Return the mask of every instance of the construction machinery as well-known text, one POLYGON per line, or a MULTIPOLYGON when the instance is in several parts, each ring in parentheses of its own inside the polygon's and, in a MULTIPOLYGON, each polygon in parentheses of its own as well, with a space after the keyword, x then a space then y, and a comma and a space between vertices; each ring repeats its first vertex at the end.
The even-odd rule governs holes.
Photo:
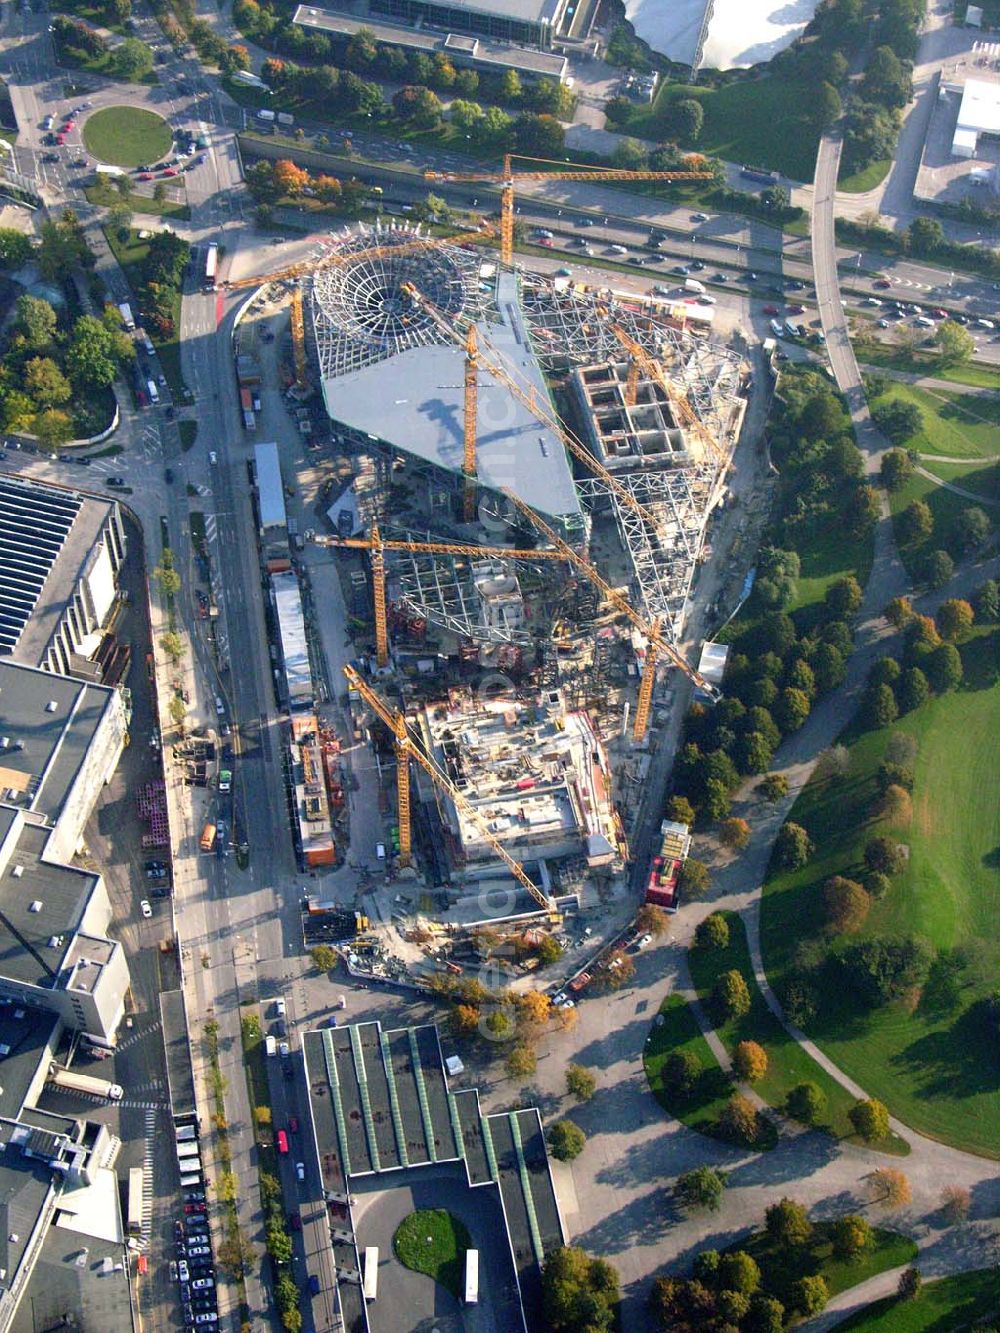
POLYGON ((388 550, 431 555, 460 555, 485 558, 494 557, 528 560, 564 560, 565 556, 560 551, 525 549, 457 543, 426 542, 384 539, 377 525, 372 524, 368 538, 346 538, 319 536, 313 538, 315 544, 326 547, 367 550, 371 557, 377 662, 380 667, 386 665, 388 660, 388 634, 387 629, 384 552, 388 550))
POLYGON ((513 263, 514 235, 515 188, 519 183, 552 180, 601 182, 612 181, 679 181, 712 179, 712 173, 704 169, 705 157, 693 155, 685 160, 685 169, 672 171, 650 171, 595 167, 567 169, 565 164, 546 159, 508 153, 504 155, 502 172, 444 172, 425 170, 424 179, 445 183, 470 182, 498 183, 500 187, 500 217, 501 261, 508 266, 513 263), (513 160, 516 156, 521 161, 546 164, 549 170, 513 170, 513 160))
POLYGON ((411 732, 401 711, 392 708, 370 687, 353 667, 345 665, 342 669, 350 687, 355 690, 393 735, 397 764, 397 790, 399 837, 399 861, 403 866, 412 864, 412 841, 409 760, 414 759, 441 789, 447 793, 461 814, 475 824, 481 836, 506 865, 518 882, 549 916, 551 920, 558 921, 559 915, 554 902, 545 896, 531 880, 520 863, 511 856, 491 831, 486 821, 418 742, 411 732))
MULTIPOLYGON (((639 502, 559 420, 551 409, 539 399, 532 386, 522 387, 508 368, 503 364, 502 355, 480 331, 472 344, 476 370, 480 366, 499 382, 560 440, 566 449, 603 482, 622 504, 635 512, 655 531, 658 526, 656 517, 639 502)), ((466 394, 464 406, 464 448, 463 467, 466 477, 467 496, 470 471, 474 474, 477 419, 477 374, 469 370, 470 356, 467 345, 468 336, 458 329, 411 283, 404 283, 401 290, 432 318, 437 328, 450 339, 466 348, 466 394)))
POLYGON ((486 222, 473 231, 463 232, 451 237, 429 236, 412 236, 393 244, 380 243, 369 248, 341 253, 335 247, 319 258, 313 257, 258 275, 244 277, 224 284, 230 291, 263 286, 271 282, 292 281, 323 268, 356 261, 360 259, 373 259, 448 245, 464 245, 489 239, 494 233, 494 228, 486 222))
POLYGON ((508 488, 503 493, 509 501, 564 558, 599 590, 607 601, 635 627, 647 640, 646 654, 633 727, 633 738, 640 741, 647 729, 657 655, 662 653, 710 697, 717 698, 718 692, 683 656, 662 634, 659 621, 647 622, 633 607, 624 595, 605 581, 590 561, 571 548, 534 510, 508 488))

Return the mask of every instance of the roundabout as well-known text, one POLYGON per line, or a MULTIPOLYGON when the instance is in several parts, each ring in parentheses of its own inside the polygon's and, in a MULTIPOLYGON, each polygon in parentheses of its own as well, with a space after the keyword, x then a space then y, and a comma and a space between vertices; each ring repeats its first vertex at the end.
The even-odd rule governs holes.
POLYGON ((88 151, 100 163, 127 168, 156 163, 169 153, 173 143, 173 135, 169 123, 159 114, 143 108, 124 106, 111 106, 95 112, 89 116, 82 130, 83 141, 88 151))

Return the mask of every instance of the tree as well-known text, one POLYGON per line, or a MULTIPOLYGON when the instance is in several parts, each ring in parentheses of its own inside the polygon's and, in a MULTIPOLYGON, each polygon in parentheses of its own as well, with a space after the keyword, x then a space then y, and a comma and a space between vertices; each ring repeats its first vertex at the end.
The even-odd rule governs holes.
POLYGON ((229 45, 222 56, 220 66, 222 73, 230 75, 239 71, 249 71, 251 67, 251 58, 247 47, 241 44, 229 45))
POLYGON ((452 125, 461 132, 470 134, 479 126, 483 119, 484 113, 482 106, 477 102, 460 99, 455 99, 451 104, 449 111, 449 120, 452 125))
POLYGON ((441 101, 429 88, 419 85, 405 85, 394 94, 392 101, 393 107, 401 120, 411 123, 418 128, 433 128, 439 123, 442 111, 441 101))
POLYGON ((704 124, 704 108, 696 98, 681 98, 673 102, 668 108, 667 123, 671 134, 682 144, 695 144, 699 138, 704 124))
POLYGON ((48 301, 28 295, 22 295, 16 301, 15 331, 22 337, 28 350, 41 352, 49 349, 53 343, 57 326, 57 318, 56 311, 48 301))
POLYGON ((776 862, 780 867, 793 870, 805 865, 813 851, 813 845, 806 830, 802 826, 788 821, 779 832, 775 843, 774 854, 776 862))
POLYGON ((714 1213, 719 1210, 726 1185, 726 1175, 721 1171, 706 1164, 691 1169, 678 1178, 675 1185, 675 1193, 682 1206, 687 1209, 703 1208, 714 1213))
POLYGON ((40 408, 54 407, 67 402, 71 396, 71 386, 55 362, 48 357, 36 357, 26 363, 24 370, 24 389, 40 408))
POLYGON ((712 1008, 721 1023, 743 1017, 750 1011, 751 997, 748 985, 741 972, 736 969, 731 969, 717 976, 712 992, 712 1008))
POLYGON ((874 1247, 875 1239, 873 1229, 865 1219, 856 1214, 847 1214, 833 1221, 830 1231, 833 1253, 838 1259, 852 1260, 874 1247))
POLYGON ((604 1260, 594 1259, 577 1247, 563 1247, 553 1251, 546 1257, 542 1272, 542 1309, 546 1327, 554 1333, 608 1333, 614 1326, 619 1296, 619 1281, 615 1269, 604 1260))
POLYGON ((109 385, 113 382, 119 366, 133 350, 129 341, 120 331, 112 331, 98 318, 87 314, 77 319, 65 359, 66 370, 76 389, 84 392, 109 385))
POLYGON ((548 966, 558 961, 562 956, 564 951, 562 945, 552 936, 545 936, 537 948, 537 955, 541 965, 548 966))
POLYGON ((690 898, 701 898, 710 886, 710 875, 707 867, 702 861, 689 857, 684 861, 678 876, 678 889, 680 893, 690 898))
POLYGON ((897 691, 897 695, 902 713, 909 713, 920 707, 930 695, 930 688, 927 676, 919 667, 911 667, 905 671, 897 691))
POLYGON ((153 70, 154 58, 152 49, 137 38, 129 37, 113 50, 110 64, 117 76, 124 80, 138 82, 144 79, 153 70))
POLYGON ((825 1279, 820 1275, 809 1275, 798 1279, 793 1285, 792 1303, 794 1307, 805 1316, 812 1316, 820 1313, 829 1301, 829 1292, 825 1279))
POLYGON ((73 435, 72 419, 68 413, 58 408, 47 408, 36 415, 32 423, 33 431, 39 442, 44 448, 52 450, 69 441, 73 435))
POLYGON ((639 140, 629 137, 623 137, 617 144, 612 155, 612 162, 614 166, 624 170, 643 170, 648 168, 648 154, 646 149, 639 140))
POLYGON ((565 131, 561 123, 551 115, 541 115, 530 112, 524 112, 517 117, 513 126, 515 146, 520 153, 547 158, 553 158, 562 154, 565 144, 565 131))
POLYGON ((922 1286, 922 1275, 917 1267, 909 1266, 900 1276, 897 1286, 897 1293, 900 1300, 909 1301, 916 1299, 920 1294, 922 1286))
POLYGON ((866 725, 872 729, 880 729, 891 725, 898 718, 898 707, 893 689, 890 685, 884 683, 870 686, 866 694, 863 713, 866 725))
POLYGON ((718 1285, 723 1289, 739 1292, 750 1297, 761 1286, 761 1273, 758 1265, 751 1255, 741 1250, 725 1253, 720 1258, 717 1276, 718 1285))
POLYGON ((888 1109, 881 1101, 871 1098, 857 1101, 849 1110, 848 1117, 855 1132, 867 1143, 871 1143, 888 1138, 890 1127, 888 1109))
POLYGON ((533 1050, 522 1042, 512 1048, 506 1060, 506 1068, 508 1075, 511 1079, 525 1079, 530 1077, 534 1074, 537 1067, 537 1058, 533 1050))
POLYGON ((619 132, 623 131, 633 116, 635 109, 634 104, 626 97, 617 94, 605 103, 604 110, 608 129, 619 132))
POLYGON ((975 341, 968 330, 956 321, 949 319, 939 324, 935 332, 934 341, 938 349, 939 362, 943 366, 954 366, 966 363, 971 360, 975 350, 975 341))
POLYGON ((546 1024, 550 1016, 551 1002, 548 996, 536 990, 527 990, 516 997, 516 1005, 518 1025, 519 1029, 538 1029, 546 1024))
POLYGON ((906 864, 905 854, 899 843, 887 835, 879 835, 868 840, 864 849, 864 861, 868 870, 883 873, 890 876, 899 874, 906 864))
MULTIPOLYGON (((741 735, 737 740, 735 751, 735 758, 740 774, 749 775, 764 772, 771 760, 774 748, 767 737, 758 730, 741 735)), ((754 683, 773 685, 771 681, 754 683)))
POLYGON ((745 1333, 782 1333, 785 1326, 785 1308, 778 1299, 758 1291, 751 1299, 748 1316, 742 1327, 745 1333))
POLYGON ((932 589, 939 589, 949 582, 954 573, 954 561, 947 551, 940 548, 927 553, 921 563, 921 576, 924 582, 932 589))
POLYGON ((292 198, 298 197, 309 184, 310 178, 308 172, 288 159, 279 159, 273 163, 272 176, 274 187, 279 196, 286 196, 292 198))
POLYGON ((511 1038, 515 1032, 515 1024, 510 1012, 506 1007, 496 1006, 490 1011, 485 1021, 486 1034, 491 1040, 505 1041, 511 1038))
POLYGON ((813 93, 813 118, 816 124, 822 129, 826 129, 840 118, 843 107, 840 95, 833 84, 824 80, 813 93))
POLYGON ((905 1206, 911 1202, 912 1192, 908 1179, 902 1171, 894 1168, 878 1168, 869 1176, 869 1187, 873 1202, 893 1208, 905 1206))
POLYGON ((471 1036, 478 1030, 480 1021, 480 1009, 476 1006, 465 1004, 458 1004, 451 1011, 449 1015, 449 1023, 452 1035, 456 1037, 471 1036))
POLYGON ((792 1088, 787 1097, 785 1109, 790 1116, 804 1124, 811 1125, 818 1122, 826 1111, 826 1095, 816 1082, 806 1081, 792 1088))
POLYGON ((585 1145, 587 1135, 571 1120, 561 1120, 552 1125, 548 1133, 548 1143, 553 1156, 560 1161, 571 1161, 580 1155, 585 1145))
POLYGON ((745 1040, 738 1043, 735 1049, 733 1057, 733 1064, 739 1077, 745 1081, 751 1083, 759 1081, 767 1073, 768 1061, 766 1052, 757 1042, 750 1040, 745 1040))
POLYGON ((180 635, 173 631, 169 631, 161 636, 160 643, 163 650, 175 665, 180 661, 184 654, 184 645, 180 635))
POLYGON ((960 638, 971 629, 974 619, 973 607, 966 601, 954 597, 943 602, 938 611, 936 621, 939 632, 944 640, 954 641, 960 638))
POLYGON ((827 588, 824 601, 831 618, 843 619, 857 612, 862 603, 862 590, 856 578, 852 574, 837 580, 827 588))
POLYGON ((811 706, 809 697, 804 691, 791 687, 782 690, 774 710, 775 719, 784 734, 789 734, 801 728, 808 717, 811 706))
POLYGON ((663 909, 653 904, 647 903, 640 906, 636 918, 636 929, 641 932, 650 934, 658 938, 667 928, 667 916, 663 909))
POLYGON ((841 876, 834 876, 826 881, 823 891, 824 905, 827 927, 834 934, 853 934, 860 930, 866 919, 871 907, 871 899, 865 888, 857 882, 841 876))
POLYGON ((731 797, 728 785, 718 778, 710 777, 705 783, 702 805, 702 812, 706 820, 714 823, 726 819, 731 808, 731 797))
POLYGON ((934 525, 931 510, 924 501, 914 499, 897 518, 897 529, 899 540, 903 545, 914 546, 925 542, 932 534, 934 525))
POLYGON ((941 644, 928 655, 925 665, 926 674, 931 686, 936 693, 946 693, 956 689, 963 679, 963 667, 961 657, 956 647, 952 644, 941 644))
POLYGON ((869 683, 872 687, 886 684, 893 687, 901 676, 901 668, 899 662, 893 657, 883 655, 875 659, 869 672, 869 683))
POLYGON ((902 595, 894 598, 888 603, 883 613, 887 620, 897 628, 903 628, 913 617, 914 613, 910 597, 902 595))
POLYGON ((975 551, 984 546, 990 535, 991 528, 990 521, 984 510, 977 506, 966 506, 958 515, 953 523, 951 537, 954 549, 961 555, 975 551))
POLYGON ((805 1206, 786 1197, 767 1208, 765 1214, 765 1227, 767 1235, 771 1240, 783 1246, 797 1246, 806 1244, 811 1237, 812 1229, 805 1206))
POLYGON ((703 1071, 701 1063, 697 1055, 689 1050, 672 1051, 664 1063, 661 1076, 665 1091, 670 1095, 680 1100, 688 1098, 694 1090, 703 1071))
POLYGON ((745 848, 750 839, 751 832, 749 823, 745 819, 737 817, 732 817, 725 820, 720 828, 719 837, 723 845, 733 850, 741 850, 745 848))
POLYGON ((690 827, 695 823, 696 815, 693 807, 688 799, 683 796, 672 796, 666 805, 666 818, 674 822, 682 823, 690 827))
POLYGON ((502 76, 500 84, 500 93, 501 99, 507 102, 515 102, 521 98, 523 91, 521 79, 517 72, 512 69, 507 69, 502 76))
POLYGON ((713 912, 699 923, 695 931, 695 947, 706 949, 724 949, 728 947, 730 936, 729 924, 725 916, 720 912, 713 912))
POLYGON ((581 1101, 589 1101, 594 1095, 596 1088, 596 1079, 590 1071, 577 1064, 570 1064, 566 1071, 566 1081, 567 1091, 581 1101))
POLYGON ((987 623, 996 623, 1000 616, 1000 584, 990 578, 981 584, 974 598, 975 617, 978 622, 987 623))
MULTIPOLYGON (((878 803, 878 814, 893 824, 906 824, 912 819, 912 799, 909 791, 904 787, 898 784, 890 783, 883 792, 878 803)), ((869 872, 884 874, 884 871, 873 870, 869 872)))
POLYGON ((10 271, 19 269, 29 260, 32 254, 32 245, 28 236, 21 232, 11 228, 0 228, 0 268, 10 271))
POLYGON ((758 786, 766 800, 773 803, 787 795, 788 789, 788 779, 784 774, 772 773, 766 776, 758 786))
POLYGON ((317 971, 326 973, 331 971, 336 967, 339 957, 336 950, 329 945, 321 944, 314 947, 310 952, 310 958, 317 971))
POLYGON ((933 254, 941 245, 944 239, 944 233, 940 222, 935 219, 923 217, 917 217, 909 225, 906 232, 910 251, 916 255, 925 256, 933 254))
POLYGON ((971 1195, 968 1189, 958 1186, 946 1186, 941 1192, 941 1210, 944 1220, 950 1225, 955 1225, 967 1219, 969 1215, 971 1206, 971 1195))
POLYGON ((892 448, 883 455, 880 467, 880 474, 883 486, 890 492, 894 492, 900 489, 912 475, 914 463, 912 457, 906 450, 899 448, 892 448))

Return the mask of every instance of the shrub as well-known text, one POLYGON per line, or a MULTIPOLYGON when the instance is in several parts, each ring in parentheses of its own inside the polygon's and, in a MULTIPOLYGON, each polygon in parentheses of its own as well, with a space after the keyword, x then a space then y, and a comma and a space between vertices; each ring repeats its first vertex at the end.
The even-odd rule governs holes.
POLYGON ((825 1279, 820 1275, 804 1276, 797 1280, 793 1287, 793 1306, 805 1316, 810 1316, 818 1314, 824 1309, 829 1299, 829 1292, 825 1279))
POLYGON ((785 796, 788 791, 788 779, 784 774, 770 773, 759 783, 759 788, 767 801, 775 802, 785 796))
POLYGON ((570 1064, 566 1071, 566 1081, 567 1091, 581 1101, 586 1101, 592 1098, 596 1089, 596 1080, 593 1074, 585 1068, 576 1064, 570 1064))
POLYGON ((561 1120, 552 1125, 548 1133, 549 1146, 553 1156, 560 1161, 572 1161, 581 1154, 586 1142, 586 1136, 583 1130, 570 1120, 561 1120))
POLYGON ((901 1274, 897 1287, 897 1292, 900 1300, 909 1301, 919 1296, 922 1286, 922 1276, 918 1268, 910 1266, 901 1274))

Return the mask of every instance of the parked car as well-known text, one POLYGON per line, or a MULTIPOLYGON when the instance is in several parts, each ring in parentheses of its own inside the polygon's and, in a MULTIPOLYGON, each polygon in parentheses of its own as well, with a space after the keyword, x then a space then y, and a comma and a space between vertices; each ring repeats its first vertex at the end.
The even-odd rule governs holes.
POLYGON ((150 902, 145 898, 140 901, 140 910, 143 917, 147 919, 151 918, 153 914, 150 902))

